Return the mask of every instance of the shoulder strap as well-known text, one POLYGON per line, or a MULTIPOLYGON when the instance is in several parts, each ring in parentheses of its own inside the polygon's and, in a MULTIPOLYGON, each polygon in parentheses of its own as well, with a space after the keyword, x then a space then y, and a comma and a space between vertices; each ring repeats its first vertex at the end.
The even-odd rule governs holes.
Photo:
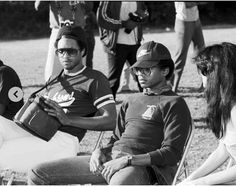
POLYGON ((63 70, 58 74, 59 75, 55 77, 55 78, 48 82, 46 82, 44 86, 38 90, 37 90, 30 95, 30 98, 34 98, 36 95, 38 93, 44 89, 51 84, 61 76, 64 70, 63 70))

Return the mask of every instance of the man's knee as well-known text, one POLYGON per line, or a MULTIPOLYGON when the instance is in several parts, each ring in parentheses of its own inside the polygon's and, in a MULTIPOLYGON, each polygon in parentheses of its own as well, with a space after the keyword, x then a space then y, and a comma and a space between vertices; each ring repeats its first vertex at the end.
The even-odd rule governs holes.
POLYGON ((146 167, 138 166, 129 166, 131 167, 126 167, 120 170, 113 175, 109 183, 111 185, 146 185, 150 184, 150 177, 146 169, 146 167))
POLYGON ((34 167, 29 170, 28 171, 28 181, 27 181, 29 185, 45 185, 50 184, 49 178, 47 177, 46 173, 43 172, 43 167, 40 163, 40 165, 38 165, 34 167))

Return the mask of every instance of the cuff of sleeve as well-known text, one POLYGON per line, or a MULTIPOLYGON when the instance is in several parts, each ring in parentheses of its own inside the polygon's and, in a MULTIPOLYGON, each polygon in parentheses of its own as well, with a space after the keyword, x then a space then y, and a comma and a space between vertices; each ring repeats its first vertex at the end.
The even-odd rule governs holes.
POLYGON ((161 150, 157 150, 149 153, 151 160, 151 165, 162 165, 164 161, 164 160, 160 151, 161 150))

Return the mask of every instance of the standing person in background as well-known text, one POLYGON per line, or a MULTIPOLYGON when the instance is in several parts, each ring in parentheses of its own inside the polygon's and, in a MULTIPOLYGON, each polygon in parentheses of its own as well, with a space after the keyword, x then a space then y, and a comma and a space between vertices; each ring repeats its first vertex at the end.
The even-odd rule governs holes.
MULTIPOLYGON (((90 30, 90 26, 85 27, 87 22, 88 24, 91 19, 89 18, 93 7, 93 2, 83 1, 47 1, 43 3, 49 3, 49 19, 51 31, 48 53, 47 59, 45 67, 45 81, 46 81, 52 76, 58 75, 59 73, 63 68, 58 61, 55 54, 55 50, 54 44, 60 27, 65 24, 71 24, 74 26, 79 26, 83 28, 87 27, 86 28, 88 34, 86 34, 87 42, 92 42, 87 45, 94 48, 95 42, 90 38, 94 36, 87 30, 90 30)), ((88 51, 87 57, 88 56, 90 61, 88 66, 92 68, 91 61, 93 51, 94 50, 90 49, 88 51)), ((36 0, 35 3, 35 8, 37 11, 42 3, 41 0, 36 0)), ((84 58, 82 63, 87 64, 85 58, 84 58)))
POLYGON ((85 17, 84 15, 85 24, 84 29, 86 34, 87 46, 87 51, 86 60, 84 64, 85 65, 88 67, 93 68, 93 54, 95 46, 95 41, 94 30, 97 26, 97 22, 95 13, 93 12, 93 8, 94 4, 92 1, 88 1, 86 2, 85 2, 87 6, 85 6, 85 17))
POLYGON ((11 67, 4 65, 2 61, 0 59, 0 116, 2 116, 10 120, 12 120, 15 115, 19 109, 23 106, 24 101, 23 100, 23 95, 22 86, 19 78, 17 74, 11 67))
MULTIPOLYGON (((119 87, 121 74, 126 59, 131 66, 136 62, 136 52, 140 45, 143 36, 142 29, 142 24, 147 20, 146 18, 148 17, 147 10, 143 2, 119 2, 101 1, 98 10, 98 23, 100 34, 100 38, 104 46, 108 59, 108 78, 114 97, 116 97, 116 94, 119 87), (136 17, 140 18, 139 21, 135 21, 129 14, 136 15, 136 17)), ((142 91, 142 89, 139 84, 139 90, 142 91)))
POLYGON ((207 111, 206 122, 212 130, 217 139, 219 139, 219 144, 215 151, 209 156, 203 164, 186 179, 180 185, 207 185, 230 184, 236 184, 236 167, 235 165, 222 171, 217 170, 230 158, 236 161, 236 73, 236 65, 235 61, 236 57, 236 45, 229 43, 223 43, 221 44, 217 44, 207 47, 201 52, 200 52, 196 58, 196 64, 203 78, 203 85, 205 88, 205 93, 207 104, 207 111))
POLYGON ((175 2, 176 16, 175 22, 176 42, 176 51, 174 59, 175 61, 175 70, 174 75, 171 82, 173 86, 172 90, 175 92, 178 91, 178 86, 186 63, 187 55, 190 43, 193 42, 193 46, 195 55, 201 50, 205 47, 204 37, 203 36, 201 24, 199 17, 199 13, 198 9, 197 4, 196 2, 175 2))
MULTIPOLYGON (((130 90, 129 86, 130 82, 130 77, 132 73, 132 71, 130 71, 129 67, 130 67, 129 63, 126 61, 125 65, 124 63, 123 74, 123 81, 121 82, 121 86, 122 86, 120 90, 121 91, 128 91, 130 90)), ((121 74, 121 78, 122 80, 122 76, 121 74)))

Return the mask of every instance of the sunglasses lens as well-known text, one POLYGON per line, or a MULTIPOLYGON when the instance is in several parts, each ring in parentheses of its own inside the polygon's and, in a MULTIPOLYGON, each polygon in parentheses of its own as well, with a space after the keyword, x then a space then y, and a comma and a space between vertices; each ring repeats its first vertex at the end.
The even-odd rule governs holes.
POLYGON ((76 56, 78 52, 78 50, 74 49, 67 49, 67 54, 70 56, 76 56))
POLYGON ((151 73, 151 68, 141 68, 135 67, 137 68, 133 68, 133 71, 135 75, 138 75, 140 72, 142 75, 149 76, 151 73))
POLYGON ((78 50, 77 49, 69 48, 65 48, 63 49, 57 49, 56 52, 59 56, 64 56, 65 54, 65 53, 69 56, 76 56, 78 52, 78 50))

